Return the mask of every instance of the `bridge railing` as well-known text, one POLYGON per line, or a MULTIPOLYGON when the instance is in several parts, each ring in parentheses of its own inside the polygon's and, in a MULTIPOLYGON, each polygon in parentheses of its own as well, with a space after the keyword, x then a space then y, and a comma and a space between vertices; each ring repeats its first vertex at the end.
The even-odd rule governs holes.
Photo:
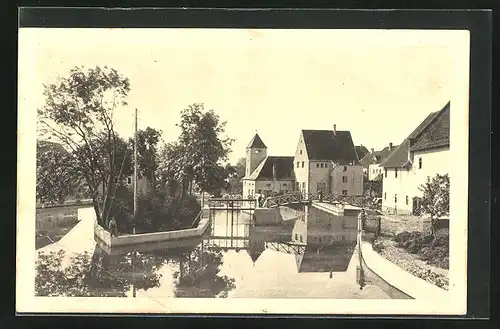
POLYGON ((292 203, 308 203, 316 201, 328 203, 337 203, 346 204, 354 206, 366 208, 370 207, 370 200, 365 197, 361 196, 352 196, 336 195, 328 193, 308 193, 304 194, 300 193, 293 193, 291 194, 287 194, 269 197, 265 199, 262 205, 263 208, 276 207, 282 205, 286 205, 292 203))

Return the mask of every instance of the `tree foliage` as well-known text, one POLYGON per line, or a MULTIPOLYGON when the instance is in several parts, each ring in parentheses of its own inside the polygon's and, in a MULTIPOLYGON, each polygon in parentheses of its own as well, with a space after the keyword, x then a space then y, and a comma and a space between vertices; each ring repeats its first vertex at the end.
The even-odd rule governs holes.
POLYGON ((174 142, 167 144, 161 152, 161 162, 158 166, 163 183, 174 178, 179 182, 183 194, 188 190, 192 193, 193 185, 203 191, 211 193, 219 191, 227 184, 228 173, 222 163, 227 160, 233 140, 224 135, 226 123, 221 120, 214 110, 206 111, 203 104, 195 103, 182 110, 179 126, 181 132, 178 139, 174 142))
POLYGON ((80 189, 81 176, 76 173, 76 164, 71 154, 63 148, 60 144, 42 141, 37 141, 36 172, 36 191, 37 199, 43 202, 62 202, 70 195, 77 195, 80 189))
POLYGON ((72 153, 79 172, 84 177, 93 201, 94 208, 99 223, 103 224, 103 214, 108 213, 111 191, 108 187, 114 183, 114 170, 116 163, 116 135, 112 118, 115 110, 126 105, 126 98, 130 89, 130 81, 113 69, 107 67, 86 69, 77 66, 71 69, 67 76, 58 78, 56 82, 44 86, 45 104, 38 112, 39 134, 46 138, 58 140, 72 153), (101 198, 100 191, 101 185, 106 192, 101 198))
POLYGON ((421 212, 430 216, 432 233, 435 237, 437 229, 438 221, 441 217, 449 216, 449 203, 450 183, 448 174, 442 175, 438 174, 432 178, 428 178, 426 183, 422 184, 419 188, 422 193, 422 197, 420 199, 421 212))
POLYGON ((242 181, 241 181, 245 174, 246 159, 243 157, 237 161, 235 165, 230 165, 226 166, 226 170, 228 173, 228 192, 231 194, 237 194, 241 195, 243 192, 242 181))

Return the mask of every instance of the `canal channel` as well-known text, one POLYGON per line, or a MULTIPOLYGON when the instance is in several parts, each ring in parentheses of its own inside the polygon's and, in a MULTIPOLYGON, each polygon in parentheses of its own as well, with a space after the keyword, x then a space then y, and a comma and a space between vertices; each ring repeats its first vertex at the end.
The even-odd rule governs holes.
MULTIPOLYGON (((253 215, 243 211, 216 210, 212 213, 211 225, 203 238, 140 246, 136 249, 108 252, 97 243, 86 255, 80 255, 78 266, 72 266, 80 279, 70 282, 66 279, 59 283, 68 291, 68 284, 73 296, 108 296, 165 298, 172 297, 285 298, 329 298, 386 299, 390 297, 375 285, 368 284, 361 290, 356 280, 356 267, 359 263, 355 246, 356 226, 330 215, 326 220, 316 219, 313 211, 308 214, 309 218, 295 218, 284 221, 278 225, 256 225, 253 215)), ((39 289, 38 295, 47 295, 44 289, 39 289)), ((37 275, 38 280, 48 279, 37 275)), ((61 294, 66 294, 61 288, 61 294)))

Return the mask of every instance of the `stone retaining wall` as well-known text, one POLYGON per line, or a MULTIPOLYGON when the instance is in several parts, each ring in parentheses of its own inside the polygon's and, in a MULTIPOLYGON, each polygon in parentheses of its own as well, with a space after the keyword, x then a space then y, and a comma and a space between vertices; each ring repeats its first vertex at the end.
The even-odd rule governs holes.
POLYGON ((94 227, 94 238, 109 248, 126 246, 130 245, 161 242, 182 239, 195 238, 202 237, 205 232, 210 225, 209 212, 208 208, 204 208, 201 215, 202 217, 197 226, 194 228, 172 231, 148 233, 129 235, 124 235, 116 237, 112 237, 109 232, 96 223, 94 227))

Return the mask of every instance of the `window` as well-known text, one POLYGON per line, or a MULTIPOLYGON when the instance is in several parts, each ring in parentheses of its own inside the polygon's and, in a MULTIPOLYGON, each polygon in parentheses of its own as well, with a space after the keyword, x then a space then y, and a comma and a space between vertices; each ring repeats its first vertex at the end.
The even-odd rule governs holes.
POLYGON ((347 171, 347 166, 344 166, 343 169, 344 172, 347 171))
POLYGON ((422 157, 419 157, 419 163, 418 168, 421 169, 422 169, 422 157))
POLYGON ((302 150, 301 151, 300 149, 299 154, 302 154, 302 150))
POLYGON ((303 242, 303 236, 300 236, 300 242, 303 242))
POLYGON ((298 234, 296 232, 295 236, 295 240, 298 240, 298 234))
POLYGON ((347 195, 348 193, 348 191, 346 190, 342 190, 342 195, 347 195))
POLYGON ((384 175, 387 179, 387 168, 384 168, 384 175))
POLYGON ((132 179, 133 178, 129 177, 127 179, 127 184, 131 184, 132 183, 132 179))
POLYGON ((304 168, 305 163, 306 162, 302 161, 302 168, 304 168))
POLYGON ((345 183, 347 183, 347 176, 343 176, 342 178, 342 182, 345 183))
POLYGON ((299 168, 300 162, 297 162, 297 168, 299 168))
POLYGON ((316 163, 316 168, 319 168, 320 164, 318 163, 316 163))
POLYGON ((260 189, 258 189, 258 193, 261 194, 262 194, 262 190, 260 189))
POLYGON ((341 240, 344 241, 345 241, 345 236, 341 236, 341 240))
POLYGON ((322 164, 321 162, 320 167, 323 168, 324 166, 323 162, 322 164))
POLYGON ((302 188, 305 188, 306 187, 306 183, 304 182, 302 182, 302 188))
POLYGON ((397 194, 395 194, 394 197, 394 201, 397 205, 397 194))
POLYGON ((410 204, 409 203, 409 198, 410 197, 406 196, 405 201, 406 205, 410 204))
POLYGON ((300 186, 300 183, 298 182, 295 183, 296 188, 294 189, 299 190, 300 186))
POLYGON ((398 176, 398 168, 395 168, 395 178, 399 177, 398 176))

